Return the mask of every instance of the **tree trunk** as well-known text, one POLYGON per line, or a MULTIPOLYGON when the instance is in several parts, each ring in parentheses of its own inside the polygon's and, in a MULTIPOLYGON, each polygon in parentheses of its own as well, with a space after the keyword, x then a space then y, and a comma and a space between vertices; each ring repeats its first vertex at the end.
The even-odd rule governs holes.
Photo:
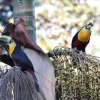
POLYGON ((19 18, 23 18, 24 21, 29 34, 35 42, 36 40, 36 33, 35 18, 35 0, 12 0, 13 10, 14 16, 14 20, 15 24, 16 22, 19 18))

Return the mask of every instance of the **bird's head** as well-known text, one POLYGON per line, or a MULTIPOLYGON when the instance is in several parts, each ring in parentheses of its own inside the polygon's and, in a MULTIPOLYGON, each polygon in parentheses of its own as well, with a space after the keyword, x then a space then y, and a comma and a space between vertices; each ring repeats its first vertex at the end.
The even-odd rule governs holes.
POLYGON ((89 22, 85 27, 87 30, 91 30, 92 25, 93 27, 93 22, 89 22))
MULTIPOLYGON (((0 37, 0 46, 4 48, 3 49, 2 51, 5 51, 3 50, 7 51, 7 52, 11 57, 11 55, 13 52, 16 46, 16 44, 12 39, 10 36, 2 35, 0 37)), ((1 49, 2 49, 2 48, 1 47, 1 49)))

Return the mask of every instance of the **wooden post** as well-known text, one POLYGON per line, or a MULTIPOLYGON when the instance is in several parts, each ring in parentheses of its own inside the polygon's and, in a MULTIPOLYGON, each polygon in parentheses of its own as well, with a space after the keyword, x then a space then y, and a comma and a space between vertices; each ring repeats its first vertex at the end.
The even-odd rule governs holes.
POLYGON ((13 10, 14 16, 14 20, 15 24, 16 22, 19 18, 23 18, 27 29, 29 34, 35 42, 36 40, 36 32, 35 17, 35 0, 12 0, 13 10))

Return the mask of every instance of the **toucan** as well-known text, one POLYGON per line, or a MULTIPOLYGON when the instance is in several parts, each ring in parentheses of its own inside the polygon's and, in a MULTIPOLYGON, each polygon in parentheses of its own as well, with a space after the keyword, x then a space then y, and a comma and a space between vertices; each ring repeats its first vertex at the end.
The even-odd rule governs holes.
POLYGON ((2 60, 0 61, 4 61, 3 62, 13 67, 15 65, 19 66, 20 67, 22 71, 27 71, 31 73, 35 81, 35 83, 37 91, 39 91, 39 87, 36 81, 37 81, 36 76, 34 74, 34 69, 33 65, 27 56, 23 51, 21 47, 20 43, 16 38, 12 37, 11 38, 8 36, 3 35, 1 36, 0 37, 0 42, 1 40, 0 44, 2 45, 2 43, 4 47, 5 46, 8 52, 9 56, 9 57, 6 55, 5 54, 2 58, 1 56, 2 60), (11 61, 11 57, 14 62, 14 64, 8 63, 6 62, 6 58, 8 58, 9 61, 11 61), (10 38, 9 39, 9 40, 6 39, 10 38))
MULTIPOLYGON (((27 56, 23 51, 21 48, 20 42, 16 39, 12 37, 4 35, 1 35, 0 38, 0 45, 4 47, 7 51, 10 57, 11 57, 15 64, 10 65, 13 67, 13 65, 17 65, 17 66, 21 67, 22 72, 23 71, 30 70, 34 71, 34 68, 31 62, 27 56)), ((3 60, 6 56, 2 58, 3 60)))
POLYGON ((86 52, 86 49, 85 51, 87 44, 88 46, 88 44, 90 40, 91 32, 91 28, 93 25, 93 23, 91 22, 89 23, 84 26, 76 33, 72 39, 71 47, 76 50, 79 51, 86 52))

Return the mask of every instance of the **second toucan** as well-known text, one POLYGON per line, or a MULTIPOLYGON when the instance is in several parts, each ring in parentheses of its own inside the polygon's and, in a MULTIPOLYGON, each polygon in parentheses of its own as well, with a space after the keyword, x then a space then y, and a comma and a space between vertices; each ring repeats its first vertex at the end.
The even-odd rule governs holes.
POLYGON ((74 36, 72 39, 71 47, 74 49, 78 50, 79 51, 86 52, 86 49, 85 51, 87 44, 88 46, 88 44, 90 40, 91 32, 91 28, 93 25, 93 23, 91 22, 81 28, 74 36))

